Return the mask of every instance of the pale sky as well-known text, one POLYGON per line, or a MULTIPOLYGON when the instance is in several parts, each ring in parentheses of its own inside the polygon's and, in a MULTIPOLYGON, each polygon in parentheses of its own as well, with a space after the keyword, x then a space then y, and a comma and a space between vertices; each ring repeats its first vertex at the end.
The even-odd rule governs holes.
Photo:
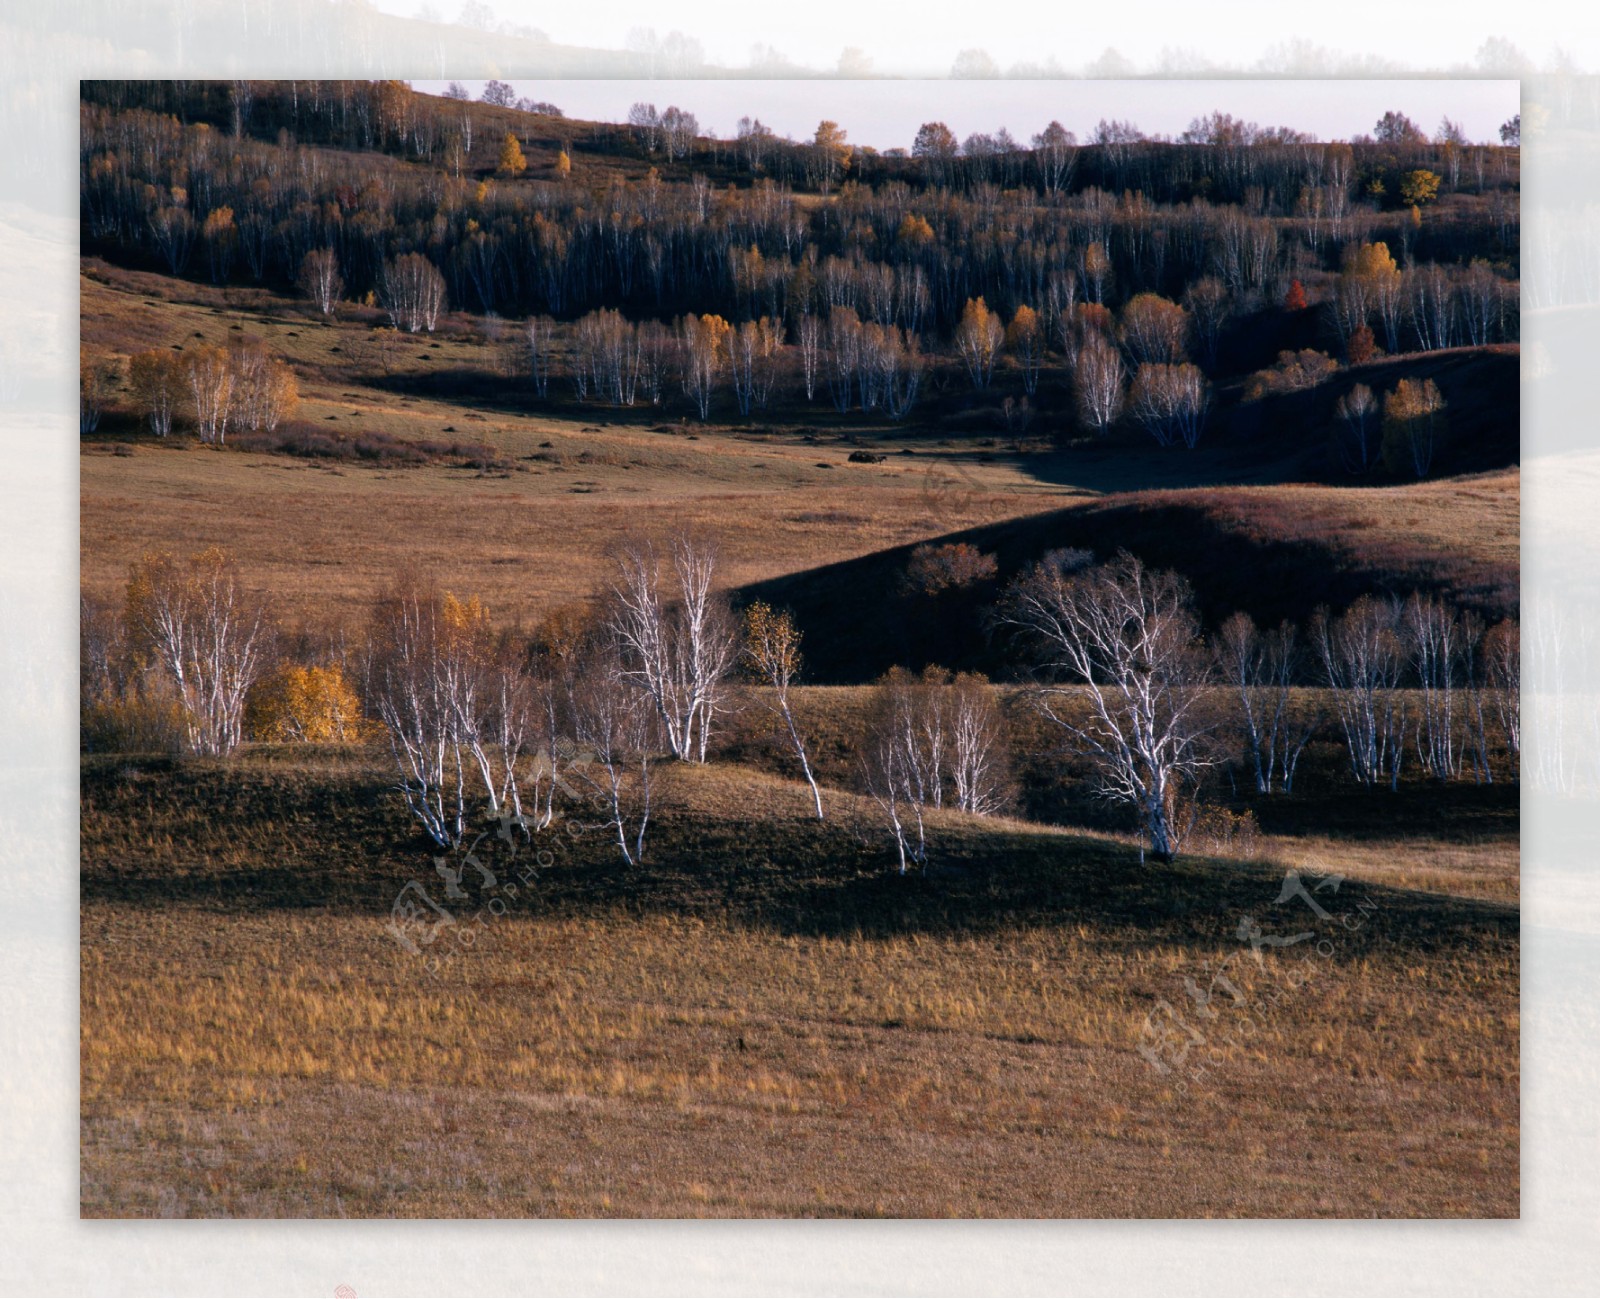
MULTIPOLYGON (((1287 4, 1279 0, 1138 0, 1137 5, 1063 3, 1059 0, 1008 0, 1003 4, 953 0, 917 0, 915 6, 845 0, 811 0, 795 4, 753 4, 748 0, 701 0, 664 6, 657 0, 591 0, 584 4, 551 5, 543 0, 484 0, 499 21, 536 27, 557 42, 603 49, 621 49, 631 29, 681 30, 702 44, 710 60, 725 67, 747 66, 752 45, 770 46, 808 69, 831 70, 844 46, 860 47, 884 73, 943 76, 961 49, 982 47, 1004 68, 1021 61, 1057 60, 1067 71, 1077 71, 1112 47, 1147 73, 1167 55, 1248 69, 1272 48, 1302 39, 1336 53, 1353 52, 1379 57, 1408 72, 1472 67, 1486 39, 1506 37, 1542 67, 1559 47, 1591 71, 1600 52, 1600 24, 1580 18, 1586 7, 1563 0, 1453 0, 1446 6, 1378 0, 1346 0, 1323 6, 1287 4)), ((376 0, 381 9, 411 17, 421 9, 448 22, 458 19, 464 0, 376 0)))
MULTIPOLYGON (((1445 114, 1462 124, 1471 140, 1495 141, 1499 125, 1519 111, 1520 89, 1516 81, 1450 80, 1359 81, 1153 80, 1109 81, 803 80, 509 80, 520 96, 553 102, 571 118, 623 122, 632 103, 647 100, 663 110, 670 104, 695 113, 702 129, 731 139, 740 116, 757 116, 778 134, 808 139, 824 116, 842 124, 852 142, 879 148, 910 147, 920 123, 941 119, 960 137, 1007 127, 1021 144, 1053 119, 1085 140, 1101 118, 1131 120, 1147 133, 1177 135, 1194 118, 1218 109, 1263 126, 1284 125, 1333 141, 1369 132, 1386 109, 1400 110, 1431 134, 1445 114)), ((411 83, 423 92, 441 93, 449 82, 422 80, 411 83)), ((483 81, 463 82, 476 99, 483 81)))

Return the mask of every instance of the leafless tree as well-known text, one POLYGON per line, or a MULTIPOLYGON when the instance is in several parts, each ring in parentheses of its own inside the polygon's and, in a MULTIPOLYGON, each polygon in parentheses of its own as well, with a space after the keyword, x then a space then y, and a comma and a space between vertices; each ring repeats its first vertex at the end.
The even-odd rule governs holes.
POLYGON ((1407 299, 1406 308, 1421 349, 1425 351, 1448 348, 1454 343, 1455 308, 1456 298, 1449 276, 1443 267, 1431 262, 1406 272, 1404 283, 1407 299))
POLYGON ((542 400, 548 396, 550 378, 553 365, 555 323, 549 316, 535 315, 528 318, 526 329, 529 347, 530 370, 537 396, 542 400))
POLYGON ((380 277, 379 296, 395 327, 413 334, 423 330, 432 333, 445 303, 445 283, 441 274, 427 257, 419 253, 408 253, 385 263, 380 277))
POLYGON ((1425 772, 1441 781, 1458 775, 1463 756, 1458 746, 1457 696, 1472 654, 1468 641, 1471 628, 1463 623, 1458 613, 1436 595, 1412 594, 1403 607, 1400 629, 1403 645, 1419 693, 1419 715, 1415 741, 1418 757, 1425 772))
POLYGON ((153 238, 172 275, 179 275, 187 264, 196 234, 195 222, 186 208, 174 206, 161 206, 151 213, 148 219, 153 238))
POLYGON ((817 373, 823 331, 821 318, 808 307, 803 310, 798 323, 797 332, 802 363, 802 375, 805 394, 807 402, 814 400, 817 373))
POLYGON ((380 599, 374 612, 369 641, 371 659, 368 670, 372 705, 386 732, 399 777, 398 788, 409 809, 434 841, 445 848, 459 846, 467 826, 467 786, 464 750, 451 688, 452 635, 437 591, 408 578, 380 599))
POLYGON ((669 158, 680 159, 687 157, 699 132, 698 122, 694 114, 670 105, 660 116, 660 128, 662 140, 669 158))
POLYGON ((946 692, 949 713, 949 775, 955 807, 970 814, 989 815, 999 812, 1010 802, 1007 737, 1004 720, 988 680, 979 674, 958 674, 946 692))
POLYGON ((183 713, 187 749, 196 755, 212 757, 230 754, 242 741, 245 697, 261 671, 271 643, 272 627, 264 604, 244 589, 231 558, 214 547, 182 563, 167 555, 149 556, 135 569, 129 583, 127 603, 129 631, 154 660, 176 694, 183 713))
POLYGON ((1292 691, 1302 658, 1294 626, 1287 622, 1263 635, 1247 613, 1237 612, 1220 626, 1215 646, 1219 676, 1239 697, 1241 732, 1257 793, 1291 792, 1299 760, 1321 719, 1311 711, 1297 717, 1292 709, 1292 691))
POLYGON ((596 393, 618 406, 631 406, 635 400, 640 368, 638 328, 615 309, 602 308, 578 321, 579 360, 586 359, 596 393))
POLYGON ((781 334, 770 318, 762 317, 758 320, 745 321, 730 333, 728 341, 735 397, 742 416, 748 417, 754 408, 764 408, 769 400, 776 371, 778 350, 781 344, 781 334))
POLYGON ((647 540, 627 540, 614 551, 615 568, 605 620, 618 648, 623 679, 643 692, 654 703, 667 749, 678 759, 704 761, 714 720, 724 706, 726 678, 738 653, 737 632, 723 597, 714 585, 718 554, 713 544, 679 533, 663 547, 647 540))
POLYGON ((896 845, 900 874, 905 874, 910 864, 926 864, 928 849, 925 809, 939 805, 942 799, 942 771, 946 745, 945 716, 938 694, 944 674, 934 668, 920 678, 897 666, 884 676, 875 689, 868 711, 867 740, 861 752, 862 780, 867 793, 886 815, 896 845))
POLYGON ((850 409, 854 402, 861 366, 862 326, 855 310, 845 305, 836 305, 830 311, 827 324, 826 382, 836 410, 842 414, 850 409))
POLYGON ((1508 291, 1506 283, 1497 276, 1482 258, 1474 260, 1457 284, 1458 307, 1468 343, 1479 346, 1495 341, 1501 330, 1501 322, 1506 310, 1508 291))
POLYGON ((516 98, 515 90, 510 84, 496 79, 490 79, 485 85, 480 97, 481 102, 494 106, 509 107, 514 105, 516 98))
POLYGON ((771 708, 783 722, 813 797, 817 818, 824 819, 824 810, 819 788, 809 761, 805 743, 793 714, 789 691, 801 665, 800 634, 789 613, 775 611, 763 602, 755 602, 744 611, 743 656, 753 672, 773 690, 771 708))
POLYGON ((239 428, 272 431, 293 412, 298 403, 298 388, 292 372, 284 362, 272 356, 265 343, 259 339, 236 337, 229 345, 227 351, 231 380, 227 401, 227 420, 239 428))
POLYGON ((1521 725, 1520 711, 1521 693, 1520 670, 1520 628, 1516 620, 1507 620, 1498 624, 1486 633, 1481 649, 1482 679, 1489 704, 1493 707, 1512 766, 1514 774, 1520 775, 1521 725))
POLYGON ((1075 364, 1079 339, 1076 316, 1078 286, 1076 276, 1067 270, 1057 270, 1047 278, 1045 304, 1049 325, 1048 332, 1070 364, 1075 364))
POLYGON ((1080 419, 1096 434, 1103 434, 1114 424, 1121 413, 1124 396, 1124 371, 1121 358, 1111 344, 1098 336, 1090 336, 1079 352, 1074 374, 1074 393, 1080 419))
POLYGON ((592 792, 607 815, 603 824, 614 832, 623 862, 632 866, 641 860, 653 806, 652 764, 658 748, 658 718, 649 696, 637 689, 633 674, 617 655, 615 645, 602 640, 591 647, 581 667, 568 682, 568 709, 580 758, 568 765, 567 776, 592 792))
POLYGON ((197 434, 202 442, 219 445, 224 443, 233 408, 235 370, 229 352, 223 348, 201 345, 187 352, 184 361, 188 406, 195 421, 197 434))
POLYGON ((1199 368, 1191 364, 1146 363, 1140 366, 1130 390, 1129 401, 1134 416, 1161 445, 1168 446, 1178 442, 1191 449, 1196 445, 1203 429, 1207 402, 1207 384, 1199 368))
POLYGON ((1378 459, 1378 404, 1371 389, 1363 384, 1357 384, 1338 399, 1335 409, 1336 421, 1335 441, 1341 465, 1351 474, 1364 474, 1374 467, 1378 459))
POLYGON ((1075 167, 1077 155, 1076 139, 1073 133, 1064 129, 1059 122, 1053 121, 1042 131, 1033 137, 1031 141, 1046 193, 1056 195, 1064 192, 1068 186, 1075 167))
POLYGON ((648 153, 654 153, 662 146, 662 125, 660 115, 653 104, 638 101, 629 108, 628 121, 637 142, 648 153))
POLYGON ((1399 689, 1405 658, 1400 632, 1401 606, 1391 597, 1362 596, 1338 619, 1321 607, 1312 618, 1312 636, 1327 684, 1332 692, 1354 776, 1363 784, 1377 784, 1387 779, 1392 788, 1397 787, 1403 763, 1408 722, 1405 701, 1399 689))
POLYGON ((1002 616, 1028 633, 1046 680, 1034 693, 1034 703, 1044 717, 1062 729, 1076 749, 1094 763, 1102 797, 1134 806, 1157 859, 1170 860, 1178 850, 1183 828, 1176 813, 1181 795, 1194 784, 1206 762, 1201 746, 1204 730, 1197 713, 1200 686, 1208 673, 1198 642, 1199 628, 1187 582, 1175 572, 1151 572, 1135 557, 1123 551, 1108 563, 1092 567, 1085 551, 1064 551, 1047 556, 1012 588, 1002 616))
POLYGON ((340 273, 337 255, 331 247, 308 251, 302 261, 297 280, 298 286, 315 305, 323 316, 332 316, 338 305, 345 284, 340 273))
POLYGON ((660 405, 665 396, 669 368, 676 347, 671 330, 659 321, 647 320, 638 325, 638 383, 643 394, 654 405, 660 405))
POLYGON ((1203 361, 1209 366, 1215 367, 1221 331, 1230 313, 1231 303, 1226 286, 1214 276, 1205 276, 1193 282, 1184 294, 1184 304, 1188 311, 1191 327, 1203 361))

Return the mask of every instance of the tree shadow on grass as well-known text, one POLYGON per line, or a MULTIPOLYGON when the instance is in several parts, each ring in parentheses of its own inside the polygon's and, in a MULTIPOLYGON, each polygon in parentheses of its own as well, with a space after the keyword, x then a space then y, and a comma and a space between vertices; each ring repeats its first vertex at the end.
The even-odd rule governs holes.
MULTIPOLYGON (((1140 863, 1135 848, 1114 840, 974 822, 938 828, 927 868, 900 875, 883 828, 778 816, 742 820, 671 809, 654 820, 644 863, 627 867, 605 830, 592 830, 576 839, 551 830, 514 849, 487 833, 476 851, 496 884, 415 832, 392 790, 368 774, 309 773, 219 764, 86 759, 83 769, 82 901, 155 908, 196 907, 221 914, 321 911, 389 919, 402 890, 414 879, 441 907, 472 916, 515 883, 506 911, 528 916, 695 916, 800 937, 993 934, 1021 928, 1067 927, 1119 945, 1238 949, 1243 921, 1268 933, 1305 930, 1314 916, 1302 897, 1279 902, 1286 874, 1280 865, 1183 857, 1172 863, 1140 863), (459 900, 450 898, 435 861, 461 871, 459 900)), ((1340 951, 1342 960, 1387 942, 1421 950, 1483 944, 1514 946, 1519 928, 1516 907, 1348 882, 1315 895, 1324 911, 1374 917, 1340 951)))

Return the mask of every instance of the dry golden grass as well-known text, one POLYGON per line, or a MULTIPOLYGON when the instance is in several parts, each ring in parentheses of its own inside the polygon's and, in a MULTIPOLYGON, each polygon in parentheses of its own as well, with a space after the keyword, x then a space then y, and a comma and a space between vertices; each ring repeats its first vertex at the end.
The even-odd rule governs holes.
POLYGON ((1516 1213, 1517 1157, 1514 970, 1484 959, 1331 969, 1267 1019, 1261 1032, 1210 1060, 1218 1085, 1185 1097, 1134 1053, 1143 1012, 1211 954, 1174 948, 1141 952, 1050 929, 983 940, 916 937, 859 941, 781 937, 692 920, 501 920, 448 986, 427 981, 371 920, 321 916, 215 918, 187 910, 164 916, 90 908, 84 916, 83 1209, 86 1215, 618 1216, 783 1215, 1499 1215, 1516 1213))
POLYGON ((1312 834, 1291 836, 1265 835, 1260 837, 1259 855, 1303 871, 1318 873, 1335 870, 1351 879, 1389 887, 1516 904, 1520 897, 1520 846, 1513 827, 1509 834, 1473 842, 1444 842, 1418 835, 1393 838, 1337 838, 1312 834))
MULTIPOLYGON (((311 763, 197 764, 183 783, 98 768, 86 789, 82 991, 82 1204, 85 1215, 722 1216, 780 1215, 1503 1216, 1518 1212, 1517 959, 1513 916, 1375 888, 1327 901, 1362 923, 1257 966, 1228 931, 1246 905, 1269 909, 1278 878, 1271 868, 1194 861, 1170 874, 1137 871, 1126 848, 1079 835, 942 814, 936 833, 989 882, 885 877, 880 847, 848 867, 852 831, 806 821, 804 787, 729 767, 678 771, 667 791, 654 866, 627 875, 625 901, 601 902, 614 873, 601 852, 559 866, 432 977, 385 932, 386 909, 415 850, 374 861, 371 847, 404 832, 371 767, 349 754, 311 763), (1137 1053, 1146 1020, 1229 957, 1243 1012, 1219 991, 1215 1023, 1189 1010, 1206 1039, 1177 1072, 1159 1074, 1137 1053), (298 880, 266 892, 263 867, 288 858, 298 880), (829 921, 823 893, 855 889, 856 902, 829 921), (218 793, 239 810, 234 822, 202 813, 218 793), (788 925, 790 881, 814 906, 788 925), (213 881, 182 903, 185 874, 213 881), (326 806, 305 795, 349 789, 326 806)), ((866 822, 863 804, 834 791, 835 822, 866 822)))
MULTIPOLYGON (((293 362, 302 379, 301 419, 346 435, 381 431, 406 439, 461 437, 495 446, 517 466, 508 476, 440 466, 399 468, 199 448, 186 441, 90 445, 80 462, 81 581, 92 594, 116 595, 130 565, 149 550, 224 545, 246 559, 250 577, 297 615, 339 618, 366 601, 405 563, 421 563, 481 593, 498 615, 525 619, 590 592, 604 571, 606 547, 624 530, 697 527, 720 540, 730 583, 740 584, 817 566, 949 530, 1028 514, 1079 494, 1040 482, 1018 466, 934 447, 878 465, 849 464, 850 445, 833 437, 809 443, 801 433, 753 434, 676 424, 657 432, 642 411, 626 422, 604 406, 585 408, 568 417, 528 417, 365 387, 340 374, 334 347, 354 348, 371 330, 352 321, 328 327, 274 304, 270 315, 228 308, 216 292, 184 284, 180 302, 145 296, 130 290, 173 291, 173 281, 115 272, 116 286, 83 278, 83 345, 88 354, 113 356, 194 339, 223 342, 238 322, 293 362)), ((418 336, 396 339, 397 369, 482 367, 486 356, 481 341, 418 336)))
MULTIPOLYGON (((82 821, 82 1212, 87 1216, 963 1215, 1510 1216, 1519 1210, 1515 825, 1500 791, 1403 797, 1379 826, 1367 801, 1296 803, 1261 839, 1255 860, 1197 860, 1142 870, 1117 836, 936 815, 937 871, 896 879, 872 808, 836 787, 852 779, 855 690, 800 692, 832 814, 818 827, 784 759, 748 737, 736 766, 667 769, 647 864, 625 872, 603 843, 578 847, 435 979, 384 927, 397 889, 431 865, 374 752, 274 746, 226 763, 87 760, 82 821), (1269 911, 1285 865, 1347 875, 1336 909, 1363 922, 1257 967, 1235 936, 1240 917, 1269 911), (1249 1014, 1225 1004, 1182 1072, 1159 1074, 1137 1053, 1146 1021, 1226 960, 1249 1014)), ((319 325, 276 301, 120 271, 83 279, 83 346, 93 356, 256 332, 297 367, 307 421, 330 430, 488 442, 516 467, 506 475, 440 466, 391 468, 133 441, 86 443, 82 464, 82 584, 111 597, 146 550, 227 545, 290 616, 350 621, 401 565, 419 562, 485 597, 500 619, 523 618, 590 592, 620 531, 696 525, 722 540, 730 584, 764 580, 967 527, 1020 518, 1132 485, 1116 454, 1084 453, 1082 481, 1053 482, 1038 460, 919 440, 916 455, 851 466, 840 434, 659 427, 594 407, 547 416, 352 383, 376 364, 366 324, 319 325)), ((1464 547, 1494 570, 1515 561, 1515 475, 1361 494, 1303 487, 1214 496, 1246 533, 1291 499, 1305 539, 1364 552, 1363 535, 1442 562, 1464 547)), ((396 340, 390 366, 411 375, 481 366, 485 347, 459 320, 444 337, 396 340)), ((1199 482, 1202 459, 1165 458, 1199 482)))

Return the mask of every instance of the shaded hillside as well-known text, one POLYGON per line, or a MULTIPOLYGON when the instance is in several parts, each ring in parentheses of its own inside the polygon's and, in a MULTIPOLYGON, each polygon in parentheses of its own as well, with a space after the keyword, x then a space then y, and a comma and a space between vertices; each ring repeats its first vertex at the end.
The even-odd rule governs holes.
POLYGON ((1468 474, 1503 468, 1520 462, 1520 349, 1515 343, 1403 354, 1341 369, 1325 382, 1301 392, 1274 395, 1250 402, 1239 400, 1240 388, 1230 389, 1208 435, 1235 445, 1251 445, 1268 454, 1290 447, 1300 478, 1346 483, 1354 480, 1341 466, 1331 442, 1337 401, 1358 384, 1365 384, 1379 400, 1403 379, 1434 381, 1446 403, 1448 435, 1433 467, 1436 474, 1468 474))
POLYGON ((1397 488, 1249 487, 1133 493, 950 535, 937 542, 962 541, 996 557, 995 578, 930 596, 909 589, 905 576, 914 546, 901 546, 838 564, 748 586, 735 594, 739 601, 758 599, 792 610, 805 633, 808 674, 813 682, 859 682, 873 679, 897 662, 919 668, 931 662, 1005 677, 1014 669, 1004 636, 991 629, 990 610, 1007 582, 1051 549, 1080 546, 1103 558, 1125 547, 1153 567, 1177 569, 1189 578, 1208 626, 1241 608, 1263 624, 1304 620, 1321 604, 1337 609, 1368 592, 1437 591, 1493 620, 1516 614, 1519 606, 1518 477, 1514 470, 1397 488))
MULTIPOLYGON (((1164 937, 1195 943, 1216 941, 1216 918, 1244 912, 1282 877, 1278 866, 1189 856, 1164 866, 1138 869, 1129 846, 1089 834, 1065 834, 1007 821, 934 813, 935 859, 931 870, 900 877, 864 803, 830 789, 835 816, 824 824, 811 819, 801 787, 735 768, 666 767, 644 865, 626 867, 604 836, 555 842, 555 864, 537 872, 521 905, 535 915, 687 915, 792 934, 987 933, 1016 924, 1073 924, 1147 944, 1164 937)), ((433 879, 434 848, 404 811, 381 752, 330 749, 257 754, 231 764, 95 757, 84 762, 81 893, 85 901, 162 909, 195 906, 221 914, 328 912, 387 917, 397 892, 412 878, 433 879)), ((1515 911, 1496 903, 1365 886, 1382 899, 1389 922, 1418 942, 1501 945, 1514 938, 1515 911)), ((475 849, 497 871, 519 860, 491 838, 475 849)))

